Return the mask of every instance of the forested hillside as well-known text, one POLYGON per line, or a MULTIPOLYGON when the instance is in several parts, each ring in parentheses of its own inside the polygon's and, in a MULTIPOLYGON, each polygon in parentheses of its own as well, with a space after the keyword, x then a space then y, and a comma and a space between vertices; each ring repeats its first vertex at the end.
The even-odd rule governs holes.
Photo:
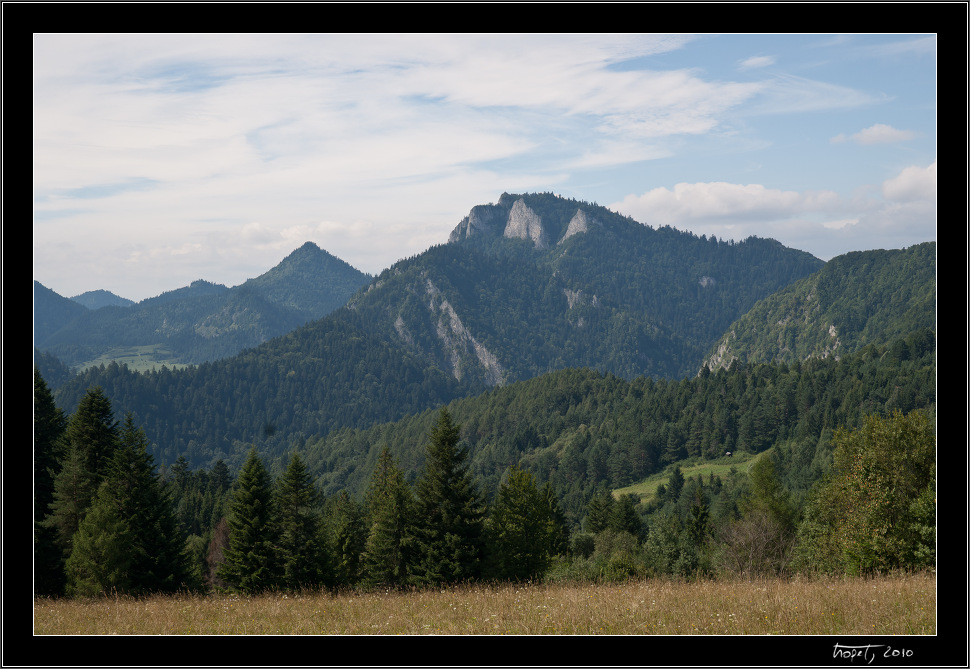
POLYGON ((840 360, 816 359, 797 365, 742 365, 680 381, 628 380, 587 370, 565 370, 511 385, 394 423, 363 430, 344 430, 299 444, 285 456, 268 459, 252 444, 234 486, 229 486, 229 469, 221 459, 193 474, 182 457, 156 475, 144 434, 128 413, 121 427, 100 387, 88 391, 69 421, 56 408, 40 376, 35 374, 35 503, 35 564, 39 591, 83 596, 105 592, 175 591, 179 587, 232 589, 252 593, 275 588, 430 585, 482 578, 611 580, 648 575, 774 574, 789 571, 865 574, 935 565, 935 337, 928 329, 882 347, 871 345, 840 360), (665 469, 670 478, 644 506, 636 495, 615 497, 611 490, 665 469), (725 476, 684 477, 681 466, 730 458, 750 464, 725 476))
MULTIPOLYGON (((666 228, 655 230, 600 207, 549 195, 503 196, 499 204, 485 207, 513 228, 522 216, 540 227, 543 235, 561 235, 553 246, 509 236, 467 236, 393 265, 338 313, 227 360, 187 370, 162 370, 137 376, 117 366, 91 369, 57 392, 59 403, 69 411, 90 385, 98 385, 142 422, 160 457, 168 461, 183 453, 195 467, 224 456, 237 464, 264 424, 273 423, 276 437, 265 447, 275 453, 290 435, 312 435, 347 426, 360 427, 395 418, 492 387, 563 368, 588 367, 630 378, 643 374, 670 378, 696 371, 703 353, 725 327, 759 299, 818 268, 822 261, 769 240, 753 239, 727 244, 666 228)), ((170 302, 186 313, 181 318, 196 325, 173 332, 168 341, 214 357, 219 342, 252 336, 252 328, 217 328, 215 314, 200 322, 187 305, 219 299, 234 322, 245 323, 244 314, 267 315, 284 305, 269 305, 268 278, 278 287, 289 273, 276 270, 227 293, 190 302, 160 298, 171 322, 178 322, 170 302), (218 339, 201 337, 209 325, 223 333, 218 339)))
POLYGON ((356 295, 349 305, 370 320, 376 330, 460 378, 473 378, 488 386, 529 378, 546 372, 569 367, 591 367, 629 378, 639 375, 674 378, 697 372, 705 352, 727 326, 761 299, 824 265, 817 258, 766 239, 750 238, 738 243, 722 242, 664 227, 657 230, 599 206, 546 194, 503 195, 497 204, 476 206, 451 235, 451 242, 399 263, 379 275, 367 292, 356 295))
POLYGON ((729 367, 734 359, 751 362, 793 362, 814 357, 839 357, 855 351, 870 343, 882 343, 922 328, 936 328, 936 242, 927 242, 907 249, 855 252, 834 258, 820 270, 763 299, 729 328, 704 363, 712 368, 729 367))
POLYGON ((99 359, 121 359, 133 349, 141 349, 145 355, 160 362, 197 363, 224 358, 288 332, 311 320, 323 317, 344 304, 351 295, 369 281, 370 277, 308 242, 264 274, 232 288, 202 280, 129 306, 106 306, 95 309, 78 308, 68 312, 56 294, 35 288, 35 347, 55 355, 71 367, 83 366, 99 359))
MULTIPOLYGON (((551 482, 573 524, 580 523, 588 499, 598 490, 622 488, 686 459, 718 459, 728 452, 760 453, 774 446, 796 460, 791 487, 804 491, 828 468, 828 437, 838 426, 857 426, 864 415, 935 408, 935 334, 925 329, 881 346, 869 346, 841 360, 816 359, 794 364, 735 364, 729 369, 677 381, 639 377, 630 381, 591 370, 563 370, 450 403, 447 408, 461 426, 473 470, 493 493, 510 466, 519 464, 541 480, 551 482)), ((301 448, 324 493, 362 492, 381 448, 388 447, 406 472, 418 472, 422 463, 418 447, 436 417, 433 410, 400 421, 363 430, 344 430, 308 439, 301 448)))

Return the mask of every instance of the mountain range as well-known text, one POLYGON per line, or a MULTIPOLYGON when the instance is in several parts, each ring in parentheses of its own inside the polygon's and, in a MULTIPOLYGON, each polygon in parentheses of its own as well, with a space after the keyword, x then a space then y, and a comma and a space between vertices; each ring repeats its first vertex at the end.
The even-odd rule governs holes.
POLYGON ((202 280, 194 281, 188 286, 152 297, 135 304, 104 291, 95 291, 67 300, 34 281, 34 346, 56 356, 69 366, 82 369, 93 364, 115 360, 130 362, 133 353, 140 369, 162 364, 194 364, 229 356, 290 331, 309 321, 322 317, 344 304, 355 291, 368 283, 371 278, 308 241, 266 273, 232 288, 202 280))
MULTIPOLYGON (((35 345, 74 366, 108 348, 135 345, 136 339, 110 340, 107 331, 151 332, 193 366, 175 371, 168 367, 137 373, 124 364, 90 366, 57 389, 58 403, 69 413, 89 386, 101 385, 118 411, 132 411, 154 444, 159 462, 172 462, 181 454, 197 467, 222 459, 236 464, 255 441, 269 456, 333 431, 401 420, 463 397, 474 396, 562 370, 586 368, 623 379, 685 379, 739 361, 824 358, 826 351, 846 355, 869 344, 884 343, 912 327, 935 326, 935 242, 899 252, 867 252, 826 262, 767 238, 729 242, 638 222, 594 204, 543 194, 503 194, 497 203, 473 207, 443 243, 393 265, 374 278, 349 271, 340 291, 321 277, 316 284, 305 280, 325 252, 308 243, 265 275, 232 289, 203 282, 129 307, 105 307, 85 314, 52 299, 35 286, 35 345), (180 325, 168 332, 158 326, 160 318, 180 325), (271 335, 268 323, 289 329, 271 335)), ((325 473, 344 467, 340 459, 318 453, 312 460, 325 473)))

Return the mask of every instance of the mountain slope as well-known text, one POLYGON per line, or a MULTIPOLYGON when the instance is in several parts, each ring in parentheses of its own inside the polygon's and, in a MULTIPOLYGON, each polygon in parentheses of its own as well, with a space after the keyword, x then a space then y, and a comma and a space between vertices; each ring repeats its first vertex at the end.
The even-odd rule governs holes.
POLYGON ((566 367, 588 366, 630 378, 642 374, 675 377, 695 372, 711 343, 756 301, 821 267, 823 261, 770 240, 751 238, 738 243, 725 243, 664 227, 656 230, 599 206, 546 194, 518 195, 503 194, 497 204, 475 206, 452 232, 449 243, 398 264, 379 275, 368 291, 357 294, 349 305, 372 319, 379 330, 432 360, 459 379, 472 378, 492 386, 566 367))
POLYGON ((53 334, 75 319, 83 314, 88 310, 83 305, 62 296, 34 279, 33 286, 33 327, 35 343, 44 341, 53 334))
POLYGON ((748 362, 796 362, 815 357, 842 356, 855 351, 868 344, 881 344, 920 328, 936 328, 936 242, 928 242, 900 250, 880 250, 849 253, 832 259, 819 271, 758 302, 751 310, 731 325, 707 356, 704 364, 712 368, 727 367, 736 359, 748 362))
POLYGON ((164 293, 129 307, 110 306, 91 311, 83 310, 68 322, 61 321, 58 329, 51 328, 35 338, 35 346, 56 355, 72 366, 85 366, 89 361, 121 355, 125 348, 154 346, 167 352, 167 356, 155 362, 199 363, 228 356, 290 331, 311 320, 322 317, 340 306, 371 278, 308 242, 263 275, 232 288, 200 280, 186 287, 164 293))
POLYGON ((105 290, 97 290, 86 292, 69 298, 89 309, 97 309, 106 306, 131 306, 135 304, 133 301, 123 298, 105 290))
POLYGON ((387 421, 495 387, 563 368, 586 367, 628 378, 644 375, 673 378, 692 375, 719 334, 760 298, 819 268, 822 261, 769 240, 752 238, 739 243, 725 243, 666 228, 656 230, 594 205, 547 195, 503 196, 498 204, 483 206, 493 219, 506 222, 488 234, 466 236, 395 264, 333 314, 224 360, 193 369, 137 375, 117 365, 90 370, 58 391, 58 403, 70 413, 88 385, 101 384, 119 411, 133 410, 165 461, 184 453, 194 466, 217 457, 242 457, 265 424, 273 424, 272 436, 263 442, 267 453, 279 452, 295 437, 387 421))

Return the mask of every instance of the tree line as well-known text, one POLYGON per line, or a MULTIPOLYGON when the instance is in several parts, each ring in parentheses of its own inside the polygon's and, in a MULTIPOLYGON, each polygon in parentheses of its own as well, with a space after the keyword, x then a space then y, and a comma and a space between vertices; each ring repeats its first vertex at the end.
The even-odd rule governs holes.
POLYGON ((156 469, 143 430, 135 425, 129 412, 119 424, 101 387, 92 387, 69 419, 56 406, 42 377, 35 369, 35 594, 82 597, 115 593, 146 594, 219 589, 251 593, 267 590, 292 590, 362 586, 424 586, 484 579, 539 579, 555 556, 568 553, 569 533, 562 510, 548 485, 541 488, 530 473, 516 468, 503 483, 496 499, 490 504, 469 468, 459 428, 444 407, 426 441, 426 466, 414 485, 408 483, 388 450, 382 452, 363 500, 343 492, 323 499, 299 453, 293 452, 282 475, 272 477, 254 445, 234 481, 222 460, 207 471, 190 472, 183 457, 163 472, 156 469))

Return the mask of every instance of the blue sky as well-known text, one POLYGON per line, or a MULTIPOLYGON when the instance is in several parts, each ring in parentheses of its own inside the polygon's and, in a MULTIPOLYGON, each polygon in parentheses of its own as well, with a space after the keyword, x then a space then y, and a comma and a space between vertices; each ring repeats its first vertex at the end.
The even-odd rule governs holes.
POLYGON ((372 275, 447 238, 472 206, 496 201, 503 192, 550 192, 603 205, 646 223, 738 240, 751 235, 771 237, 827 260, 846 251, 902 247, 936 238, 936 35, 413 34, 34 35, 34 278, 65 297, 100 288, 137 301, 203 279, 232 286, 259 275, 308 240, 372 275))

